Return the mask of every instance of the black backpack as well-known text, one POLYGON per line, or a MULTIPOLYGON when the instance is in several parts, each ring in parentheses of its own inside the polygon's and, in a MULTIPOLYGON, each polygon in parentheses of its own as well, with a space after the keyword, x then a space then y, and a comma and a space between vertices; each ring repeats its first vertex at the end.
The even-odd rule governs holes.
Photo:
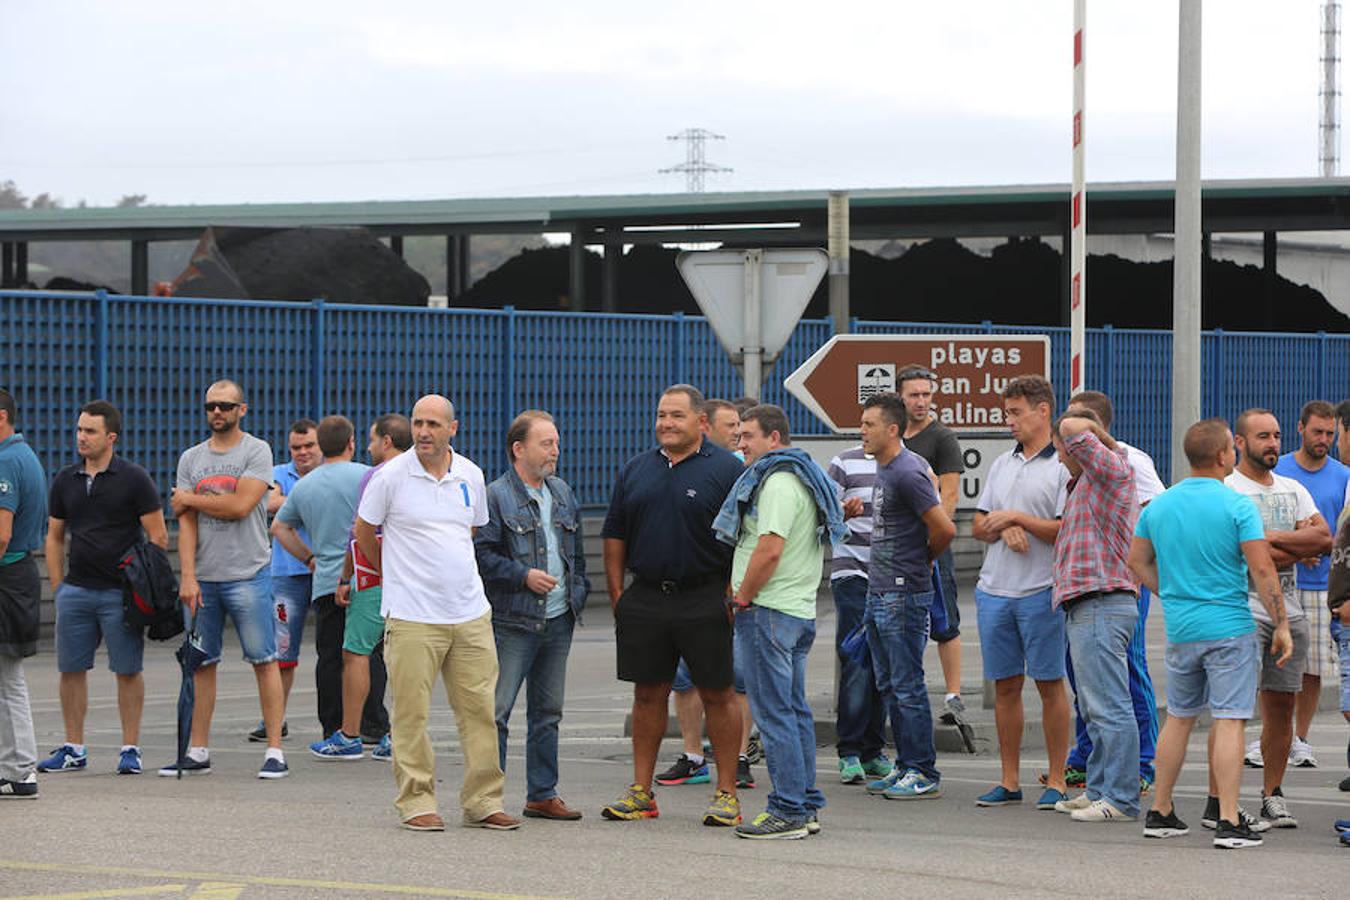
POLYGON ((179 586, 166 551, 157 545, 142 539, 124 552, 118 564, 123 576, 123 606, 125 626, 133 629, 147 628, 146 636, 153 640, 168 640, 182 633, 184 628, 179 595, 179 586))

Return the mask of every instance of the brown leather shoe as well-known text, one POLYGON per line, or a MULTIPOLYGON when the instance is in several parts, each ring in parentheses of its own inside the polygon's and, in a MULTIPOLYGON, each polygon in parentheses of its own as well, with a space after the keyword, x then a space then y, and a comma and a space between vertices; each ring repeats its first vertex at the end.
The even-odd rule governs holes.
POLYGON ((514 830, 520 827, 522 821, 499 811, 479 820, 464 819, 463 823, 464 827, 474 827, 495 830, 514 830))
POLYGON ((435 813, 424 813, 401 822, 401 827, 408 830, 419 831, 445 831, 445 824, 441 816, 435 813))
POLYGON ((523 811, 523 816, 530 817, 565 821, 578 820, 582 818, 582 812, 568 807, 562 799, 556 795, 548 800, 527 802, 523 811))

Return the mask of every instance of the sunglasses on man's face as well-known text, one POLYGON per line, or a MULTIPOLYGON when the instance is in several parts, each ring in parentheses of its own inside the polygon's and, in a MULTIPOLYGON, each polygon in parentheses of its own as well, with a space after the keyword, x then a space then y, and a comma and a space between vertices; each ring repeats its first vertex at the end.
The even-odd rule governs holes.
POLYGON ((204 404, 204 410, 209 413, 219 411, 227 412, 232 411, 241 405, 241 403, 224 401, 209 401, 204 404))

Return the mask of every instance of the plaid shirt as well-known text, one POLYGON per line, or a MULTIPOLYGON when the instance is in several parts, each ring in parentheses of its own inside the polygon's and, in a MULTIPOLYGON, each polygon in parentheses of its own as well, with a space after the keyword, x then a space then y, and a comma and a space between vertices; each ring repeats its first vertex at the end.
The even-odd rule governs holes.
POLYGON ((1112 452, 1089 430, 1072 437, 1064 443, 1065 450, 1082 468, 1082 474, 1071 481, 1055 549, 1053 601, 1055 608, 1068 600, 1090 592, 1137 591, 1137 582, 1126 563, 1139 510, 1133 471, 1124 447, 1112 452))

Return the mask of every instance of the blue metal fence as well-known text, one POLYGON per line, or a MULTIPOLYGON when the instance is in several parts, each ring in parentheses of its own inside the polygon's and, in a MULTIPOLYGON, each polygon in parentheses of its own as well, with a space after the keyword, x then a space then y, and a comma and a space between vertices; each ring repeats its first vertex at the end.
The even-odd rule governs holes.
MULTIPOLYGON (((200 401, 205 385, 224 376, 240 382, 249 394, 247 429, 270 442, 280 462, 289 421, 341 411, 362 428, 384 411, 405 410, 424 392, 446 393, 455 401, 462 428, 454 444, 493 477, 506 464, 502 438, 511 416, 527 406, 548 409, 558 418, 564 438, 564 474, 590 506, 605 503, 614 473, 623 460, 650 444, 655 397, 663 386, 682 380, 696 384, 710 396, 735 397, 741 392, 739 378, 703 317, 409 308, 368 306, 0 291, 0 385, 14 393, 20 405, 19 424, 50 472, 73 459, 73 427, 81 404, 96 396, 108 397, 125 413, 120 451, 147 468, 164 491, 171 487, 178 454, 206 436, 200 401)), ((1350 336, 1214 332, 1203 335, 1204 413, 1231 418, 1248 405, 1270 406, 1282 420, 1290 447, 1300 404, 1314 396, 1337 400, 1350 392, 1350 336)), ((1154 455, 1163 474, 1169 466, 1171 334, 1166 332, 1106 328, 1089 330, 1087 383, 1109 393, 1117 403, 1117 434, 1154 455)), ((829 320, 801 321, 765 382, 764 399, 784 406, 801 434, 824 430, 782 387, 782 380, 831 335, 829 320)), ((876 322, 857 321, 858 333, 1047 333, 1052 343, 1052 378, 1066 400, 1068 329, 1025 326, 876 322)))

